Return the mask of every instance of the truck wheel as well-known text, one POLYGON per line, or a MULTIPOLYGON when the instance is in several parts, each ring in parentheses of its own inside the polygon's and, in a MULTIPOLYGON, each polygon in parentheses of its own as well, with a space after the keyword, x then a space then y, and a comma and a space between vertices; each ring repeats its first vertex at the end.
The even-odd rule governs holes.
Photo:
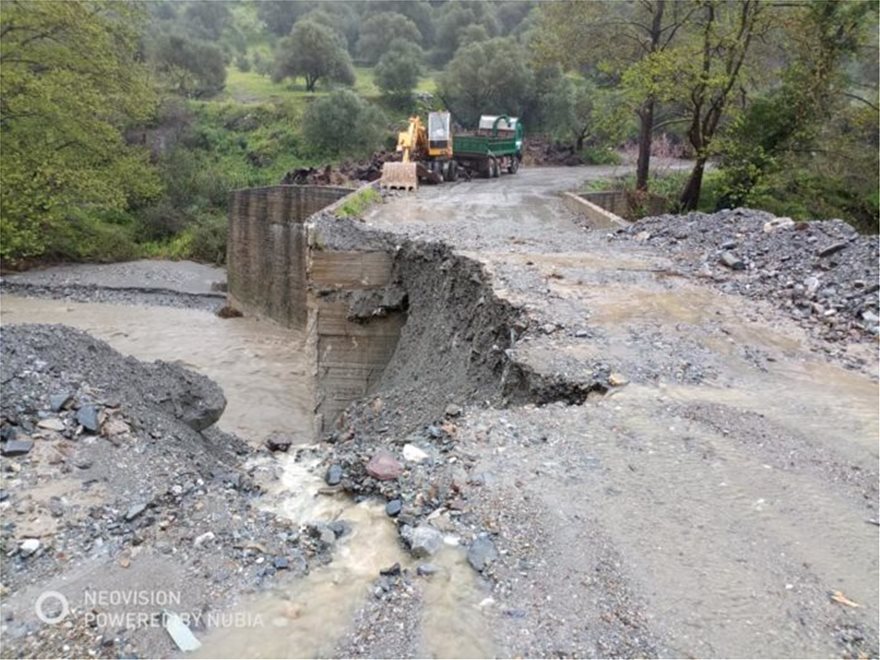
POLYGON ((450 182, 455 182, 458 178, 458 169, 457 162, 453 160, 448 163, 448 168, 446 174, 446 180, 450 182))
POLYGON ((511 174, 515 174, 518 170, 519 164, 519 159, 515 156, 513 156, 510 161, 508 168, 508 172, 511 174))

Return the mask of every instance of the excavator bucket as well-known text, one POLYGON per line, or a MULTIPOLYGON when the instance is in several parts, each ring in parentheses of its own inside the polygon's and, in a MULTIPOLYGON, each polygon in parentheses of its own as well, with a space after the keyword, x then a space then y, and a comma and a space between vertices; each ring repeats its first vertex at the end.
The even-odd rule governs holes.
POLYGON ((411 190, 416 190, 418 186, 417 162, 386 162, 383 166, 381 178, 379 182, 381 187, 411 190))

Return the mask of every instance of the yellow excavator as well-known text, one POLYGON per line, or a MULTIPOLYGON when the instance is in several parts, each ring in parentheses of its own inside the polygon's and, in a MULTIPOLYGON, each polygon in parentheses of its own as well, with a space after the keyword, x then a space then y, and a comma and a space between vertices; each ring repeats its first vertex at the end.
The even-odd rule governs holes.
POLYGON ((435 183, 458 180, 458 166, 453 157, 453 149, 450 112, 429 112, 427 128, 418 116, 410 117, 407 130, 399 132, 396 151, 403 154, 400 162, 389 162, 384 164, 380 181, 382 187, 410 190, 417 189, 419 180, 435 183))

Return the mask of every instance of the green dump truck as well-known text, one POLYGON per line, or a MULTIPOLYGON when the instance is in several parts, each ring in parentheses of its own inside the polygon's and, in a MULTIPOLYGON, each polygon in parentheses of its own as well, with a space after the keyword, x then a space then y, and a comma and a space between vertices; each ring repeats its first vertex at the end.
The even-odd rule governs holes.
POLYGON ((453 158, 459 167, 476 174, 486 177, 499 177, 503 168, 512 174, 518 170, 522 157, 524 130, 518 118, 505 115, 482 115, 476 131, 456 133, 453 136, 453 158))

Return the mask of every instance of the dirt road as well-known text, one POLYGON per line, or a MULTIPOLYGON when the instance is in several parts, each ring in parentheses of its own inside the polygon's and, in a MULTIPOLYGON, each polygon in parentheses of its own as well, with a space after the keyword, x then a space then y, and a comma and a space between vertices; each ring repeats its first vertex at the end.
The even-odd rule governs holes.
POLYGON ((572 407, 562 403, 506 409, 469 408, 456 436, 461 452, 478 456, 467 493, 472 526, 493 531, 502 557, 495 569, 491 626, 500 655, 826 656, 877 653, 878 573, 877 485, 878 431, 876 343, 848 347, 870 366, 859 373, 827 361, 807 333, 768 304, 722 293, 680 271, 668 257, 635 244, 609 244, 603 233, 584 231, 555 195, 594 174, 576 169, 523 170, 515 176, 430 188, 385 202, 365 218, 370 227, 412 238, 444 241, 491 272, 495 294, 524 308, 539 332, 527 334, 510 350, 538 372, 575 379, 604 367, 612 372, 612 391, 572 407), (832 598, 837 591, 859 606, 832 598))

